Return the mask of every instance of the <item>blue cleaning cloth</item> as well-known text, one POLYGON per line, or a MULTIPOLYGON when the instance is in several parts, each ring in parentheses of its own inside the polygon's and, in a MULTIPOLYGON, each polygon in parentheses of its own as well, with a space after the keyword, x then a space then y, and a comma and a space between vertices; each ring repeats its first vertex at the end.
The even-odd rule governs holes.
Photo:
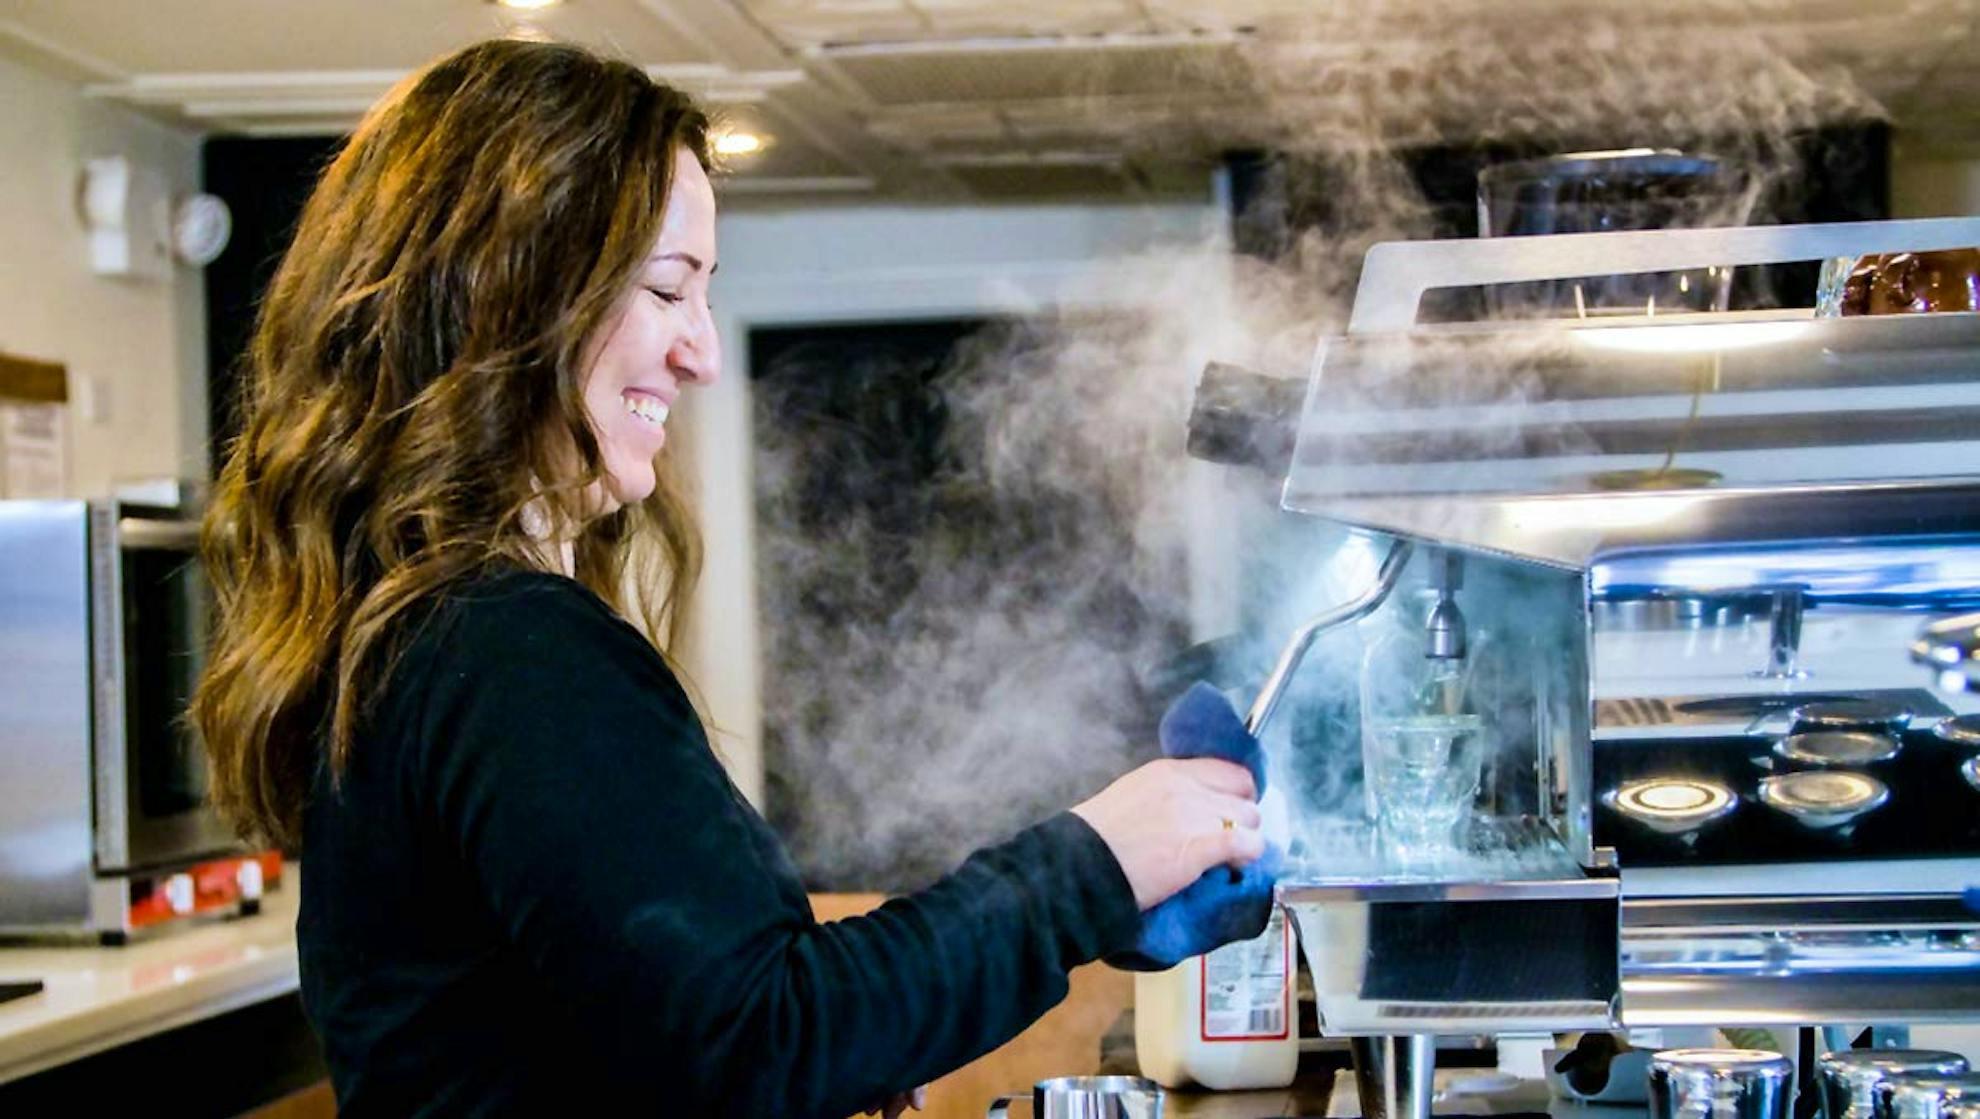
MULTIPOLYGON (((1108 964, 1136 972, 1164 970, 1227 943, 1256 937, 1264 931, 1272 911, 1274 885, 1283 854, 1269 845, 1264 856, 1236 873, 1222 865, 1210 869, 1188 887, 1143 914, 1141 929, 1133 948, 1107 957, 1108 964)), ((1222 692, 1199 681, 1171 706, 1160 723, 1159 739, 1165 755, 1178 758, 1215 757, 1246 766, 1252 773, 1260 796, 1265 790, 1265 757, 1257 740, 1248 731, 1222 692)))

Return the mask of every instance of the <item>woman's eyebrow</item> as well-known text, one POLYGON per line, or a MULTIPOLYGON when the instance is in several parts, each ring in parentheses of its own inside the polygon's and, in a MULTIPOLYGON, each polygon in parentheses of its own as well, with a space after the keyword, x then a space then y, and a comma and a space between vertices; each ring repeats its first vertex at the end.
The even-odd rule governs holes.
POLYGON ((649 263, 677 260, 687 263, 695 271, 701 271, 705 264, 699 257, 687 252, 674 251, 674 252, 659 253, 649 258, 649 263))

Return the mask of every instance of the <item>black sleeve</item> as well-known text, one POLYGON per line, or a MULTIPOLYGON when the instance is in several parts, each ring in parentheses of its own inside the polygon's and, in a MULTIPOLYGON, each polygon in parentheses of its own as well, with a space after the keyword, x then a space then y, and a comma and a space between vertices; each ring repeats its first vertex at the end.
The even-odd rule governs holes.
POLYGON ((733 787, 711 752, 691 705, 657 653, 586 591, 538 586, 539 591, 471 611, 448 643, 463 667, 440 678, 428 703, 420 793, 528 964, 599 1033, 589 1041, 652 1088, 654 1109, 668 1113, 839 1118, 944 1074, 1009 1039, 1065 996, 1068 970, 1127 944, 1139 923, 1131 889, 1103 840, 1068 812, 976 854, 936 885, 858 918, 819 925, 773 834, 733 787))

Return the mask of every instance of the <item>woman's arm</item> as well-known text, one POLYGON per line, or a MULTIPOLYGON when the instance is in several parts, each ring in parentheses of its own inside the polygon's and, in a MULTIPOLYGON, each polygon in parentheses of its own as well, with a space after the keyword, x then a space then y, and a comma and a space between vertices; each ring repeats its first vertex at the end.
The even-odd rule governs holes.
POLYGON ((568 998, 578 1020, 596 1024, 594 1043, 650 1087, 652 1107, 673 1113, 837 1118, 939 1076, 1012 1037, 1065 995, 1067 970, 1128 943, 1138 926, 1135 891, 1093 827, 1067 812, 979 853, 934 886, 855 919, 820 926, 813 920, 798 877, 768 828, 735 791, 708 748, 686 696, 638 636, 577 587, 543 589, 466 611, 454 640, 473 644, 467 671, 437 682, 428 707, 427 752, 417 783, 511 939, 550 989, 568 998))

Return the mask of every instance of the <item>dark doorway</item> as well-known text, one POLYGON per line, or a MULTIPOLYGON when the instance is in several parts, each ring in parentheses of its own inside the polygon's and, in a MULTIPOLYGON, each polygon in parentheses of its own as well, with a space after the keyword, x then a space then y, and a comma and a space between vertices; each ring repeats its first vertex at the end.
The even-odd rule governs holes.
POLYGON ((203 190, 223 198, 232 212, 233 232, 225 251, 205 269, 210 456, 216 471, 225 448, 239 430, 240 360, 247 346, 262 293, 290 243, 302 209, 321 171, 343 144, 343 137, 253 138, 219 137, 205 141, 200 152, 203 190))
POLYGON ((992 324, 981 318, 753 329, 747 341, 755 404, 754 433, 758 456, 758 581, 763 623, 765 814, 789 846, 810 890, 902 890, 912 873, 863 854, 849 857, 835 836, 835 816, 855 810, 867 783, 857 764, 822 764, 813 742, 836 733, 858 678, 821 662, 818 635, 886 624, 891 605, 912 593, 918 576, 910 562, 885 563, 912 550, 939 511, 929 494, 949 467, 942 446, 949 419, 938 381, 963 342, 992 324), (843 530, 856 524, 854 543, 841 543, 843 530))
POLYGON ((1100 483, 1106 468, 1127 463, 1132 452, 1091 437, 1099 422, 1064 390, 1102 372, 1069 358, 1070 340, 1136 329, 1133 320, 1082 323, 948 320, 756 330, 748 340, 754 404, 758 580, 762 643, 766 809, 812 891, 907 891, 927 884, 975 849, 1069 806, 1154 750, 1153 721, 1140 670, 1177 643, 1181 578, 1151 577, 1138 559, 1134 503, 1100 483))

